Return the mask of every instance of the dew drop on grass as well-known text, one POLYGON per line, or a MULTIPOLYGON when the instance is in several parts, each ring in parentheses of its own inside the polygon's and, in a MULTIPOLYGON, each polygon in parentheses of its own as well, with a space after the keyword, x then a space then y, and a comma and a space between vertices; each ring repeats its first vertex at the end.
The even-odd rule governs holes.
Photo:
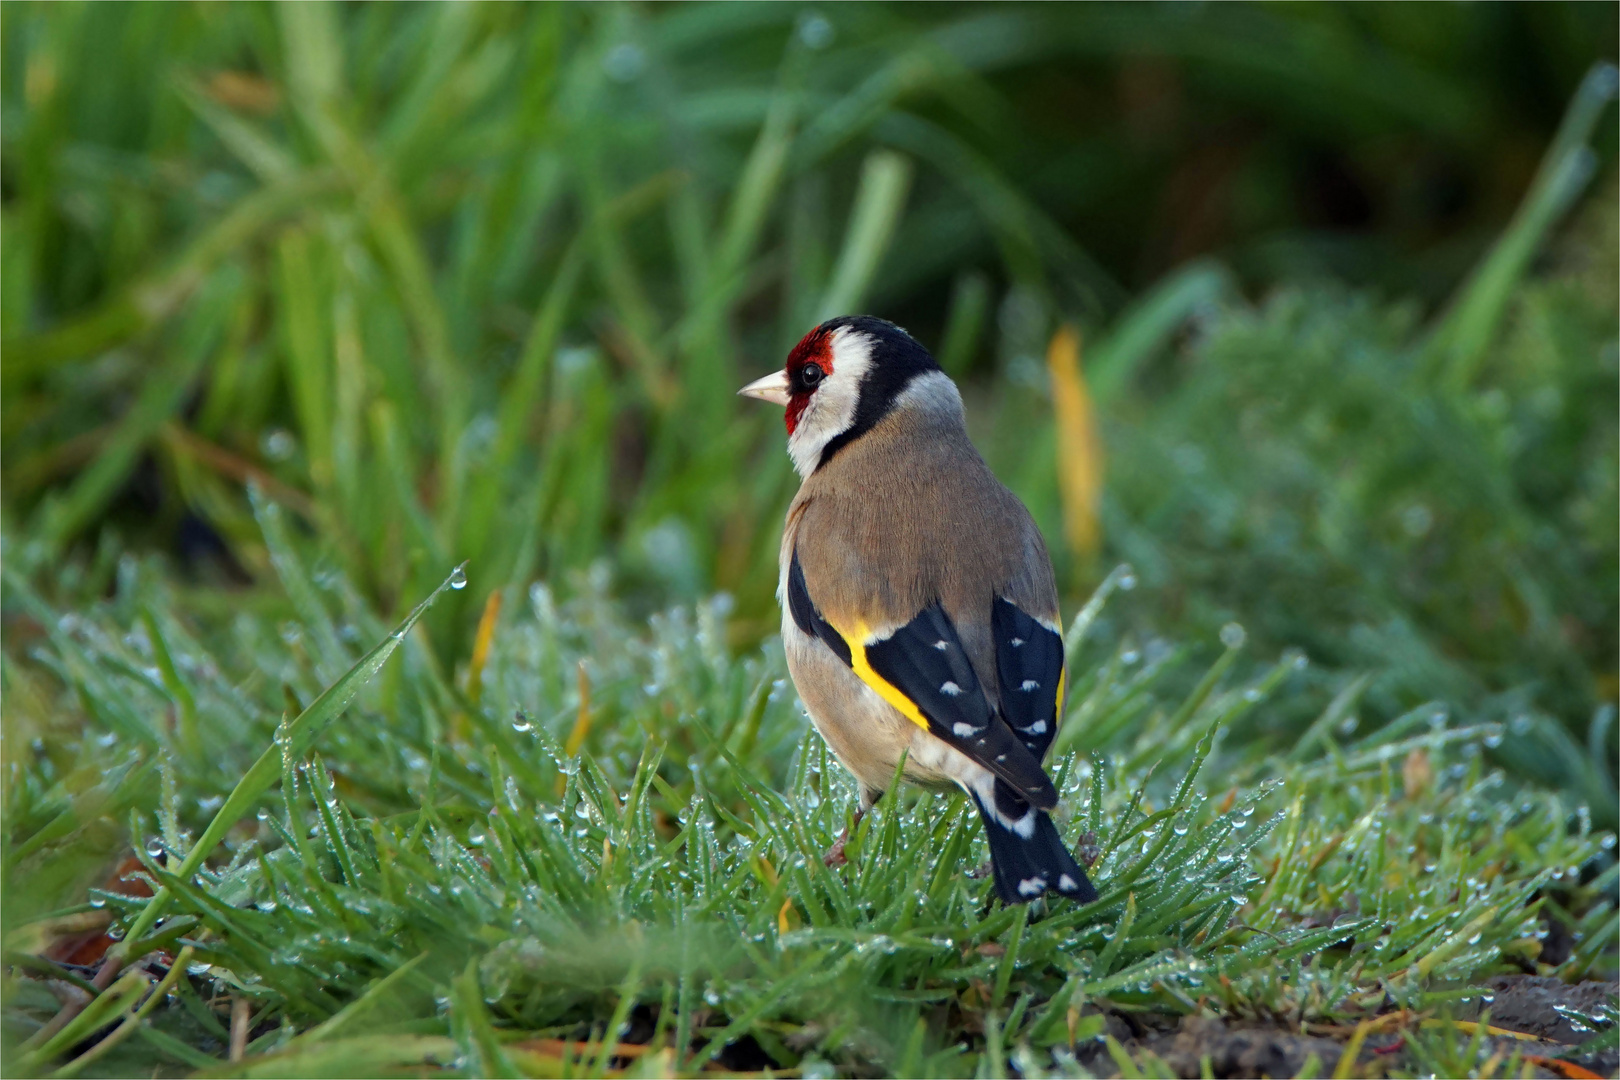
POLYGON ((148 856, 154 859, 158 859, 164 855, 165 851, 164 841, 158 837, 153 837, 148 839, 145 845, 145 849, 148 856))
POLYGON ((1243 690, 1242 697, 1245 702, 1252 703, 1260 701, 1265 696, 1259 688, 1251 687, 1243 690))
POLYGON ((452 589, 459 590, 464 589, 467 584, 467 577, 463 567, 457 566, 452 572, 449 579, 449 584, 452 589))
POLYGON ((1226 649, 1237 649, 1242 647, 1246 640, 1246 631, 1241 625, 1235 622, 1230 622, 1221 627, 1219 634, 1219 640, 1226 649))
POLYGON ((1122 591, 1131 591, 1136 587, 1138 580, 1133 568, 1128 563, 1121 566, 1121 575, 1118 581, 1118 588, 1122 591))
POLYGON ((1353 734, 1359 726, 1359 715, 1352 713, 1341 720, 1337 726, 1337 730, 1341 736, 1348 736, 1353 734))
POLYGON ((1140 658, 1139 652, 1133 649, 1129 649, 1122 653, 1120 659, 1122 664, 1127 665, 1135 664, 1140 658))
POLYGON ((819 51, 832 43, 835 33, 832 24, 821 14, 811 11, 800 15, 797 29, 800 40, 808 48, 819 51))
POLYGON ((484 833, 475 830, 468 833, 468 845, 476 847, 484 845, 486 838, 484 833))
POLYGON ((256 816, 258 821, 266 822, 271 818, 271 812, 266 808, 260 808, 257 812, 256 816))
POLYGON ((1501 746, 1504 740, 1503 730, 1500 725, 1494 725, 1488 728, 1482 740, 1485 746, 1493 749, 1501 746))
POLYGON ((105 907, 107 902, 105 898, 100 896, 94 896, 89 901, 90 907, 97 909, 101 909, 105 907))
POLYGON ((521 710, 515 713, 512 723, 513 730, 521 734, 526 734, 532 732, 534 728, 532 722, 521 710))
POLYGON ((261 450, 264 456, 272 461, 285 461, 292 457, 296 450, 296 441, 290 433, 280 428, 273 428, 261 438, 261 450))
POLYGON ((1173 835, 1180 836, 1185 836, 1189 831, 1189 825, 1179 821, 1172 826, 1173 835))

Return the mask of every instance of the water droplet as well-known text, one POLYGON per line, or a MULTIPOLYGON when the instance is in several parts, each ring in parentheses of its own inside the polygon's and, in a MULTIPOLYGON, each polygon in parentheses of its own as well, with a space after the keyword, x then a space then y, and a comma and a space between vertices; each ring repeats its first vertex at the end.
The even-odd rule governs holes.
POLYGON ((161 858, 165 852, 165 845, 163 840, 159 837, 153 837, 146 840, 145 849, 148 856, 154 859, 161 858))
POLYGON ((1133 569, 1129 564, 1125 564, 1120 568, 1122 572, 1118 580, 1118 588, 1122 591, 1131 591, 1138 585, 1138 579, 1133 569))
POLYGON ((125 937, 126 931, 122 927, 114 926, 108 928, 105 932, 107 937, 115 942, 120 941, 125 937))
POLYGON ((459 590, 464 589, 467 584, 467 577, 463 566, 457 566, 452 572, 449 578, 449 584, 452 589, 459 590))
POLYGON ((1251 687, 1243 690, 1242 697, 1245 702, 1252 703, 1260 701, 1265 696, 1259 688, 1251 687))
POLYGON ((1337 726, 1338 733, 1342 736, 1349 736, 1353 734, 1359 726, 1359 715, 1352 713, 1342 719, 1337 726))
POLYGON ((825 17, 813 10, 802 14, 798 21, 797 32, 800 40, 807 48, 817 51, 824 49, 833 42, 835 35, 834 27, 825 17))
POLYGON ((603 60, 603 68, 607 75, 616 82, 627 83, 638 77, 646 66, 646 56, 643 48, 631 43, 621 43, 608 50, 603 60))
POLYGON ((534 731, 534 726, 527 716, 520 709, 514 716, 512 723, 513 730, 521 734, 526 734, 534 731))
POLYGON ((105 907, 107 902, 105 898, 101 896, 94 896, 90 898, 89 903, 92 908, 101 909, 105 907))
POLYGON ((261 440, 261 449, 264 456, 271 461, 277 462, 289 460, 296 451, 297 445, 295 438, 286 429, 274 428, 265 434, 261 440))
POLYGON ((481 846, 485 844, 486 837, 483 832, 476 830, 471 830, 468 834, 468 846, 481 846))
POLYGON ((280 636, 287 645, 295 645, 302 639, 302 629, 296 622, 286 621, 280 624, 279 631, 280 636))
POLYGON ((1489 748, 1496 748, 1501 746, 1504 740, 1503 730, 1500 725, 1493 725, 1488 728, 1482 740, 1484 745, 1489 748))
POLYGON ((1219 634, 1219 640, 1226 649, 1237 649, 1242 647, 1246 640, 1246 632, 1242 626, 1235 622, 1229 622, 1221 627, 1219 634))
POLYGON ((1410 506, 1401 513, 1401 524, 1408 535, 1414 538, 1420 538, 1427 534, 1432 527, 1434 520, 1433 512, 1424 504, 1418 503, 1410 506))
POLYGON ((1533 722, 1531 716, 1527 714, 1519 714, 1512 718, 1509 727, 1513 735, 1520 736, 1525 735, 1530 731, 1533 722))
POLYGON ((1183 822, 1178 821, 1173 825, 1172 830, 1173 834, 1179 837, 1187 835, 1189 831, 1189 826, 1183 822))
POLYGON ((1120 657, 1121 663, 1125 665, 1130 665, 1135 663, 1141 658, 1138 650, 1130 649, 1123 652, 1120 657))
POLYGON ((1282 660, 1296 670, 1305 670, 1309 665, 1308 656, 1300 649, 1289 649, 1284 652, 1282 660))
POLYGON ((271 816, 270 810, 266 808, 260 808, 257 812, 257 819, 262 822, 265 822, 269 820, 271 816))

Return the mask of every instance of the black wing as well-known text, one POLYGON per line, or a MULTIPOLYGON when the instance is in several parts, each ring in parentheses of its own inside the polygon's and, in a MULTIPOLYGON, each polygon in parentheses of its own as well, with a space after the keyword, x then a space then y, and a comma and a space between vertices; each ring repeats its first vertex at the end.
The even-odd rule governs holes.
POLYGON ((866 643, 863 628, 848 638, 824 619, 809 596, 796 552, 789 570, 787 596, 790 614, 801 630, 821 639, 864 681, 912 721, 996 774, 1036 807, 1047 810, 1056 805, 1055 789, 1040 767, 1039 761, 995 712, 982 689, 948 616, 936 602, 882 640, 866 643))
POLYGON ((992 615, 992 629, 1000 688, 1001 714, 1038 761, 1043 760, 1055 736, 1064 662, 1064 649, 1061 636, 1004 599, 996 598, 992 615))

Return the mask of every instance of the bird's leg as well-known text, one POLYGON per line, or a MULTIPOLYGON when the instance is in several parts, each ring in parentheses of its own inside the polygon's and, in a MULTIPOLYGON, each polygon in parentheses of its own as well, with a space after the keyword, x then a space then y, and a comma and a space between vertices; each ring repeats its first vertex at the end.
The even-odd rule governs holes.
POLYGON ((849 824, 843 829, 839 837, 828 851, 823 855, 823 863, 829 867, 838 867, 847 864, 845 848, 854 828, 858 826, 868 807, 863 805, 857 809, 849 824))
POLYGON ((1100 857, 1102 853, 1096 834, 1088 830, 1079 837, 1075 850, 1075 854, 1079 861, 1089 870, 1100 857))

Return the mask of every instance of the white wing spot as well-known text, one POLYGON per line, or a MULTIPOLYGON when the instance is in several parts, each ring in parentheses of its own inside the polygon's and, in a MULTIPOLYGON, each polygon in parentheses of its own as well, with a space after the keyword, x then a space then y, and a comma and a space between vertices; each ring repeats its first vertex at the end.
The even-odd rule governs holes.
POLYGON ((1015 648, 1020 647, 1025 643, 1024 639, 1017 637, 1013 637, 1010 641, 1011 646, 1015 648))
POLYGON ((999 762, 1005 762, 1007 755, 1005 754, 997 755, 996 760, 999 762))
POLYGON ((1047 727, 1045 719, 1037 721, 1026 729, 1027 732, 1034 735, 1041 735, 1045 734, 1047 727))
POLYGON ((1025 896, 1037 896, 1046 889, 1046 880, 1042 877, 1037 876, 1021 880, 1018 885, 1019 894, 1025 896))
POLYGON ((957 696, 963 693, 961 687, 953 681, 947 681, 940 686, 940 691, 949 696, 957 696))
POLYGON ((1027 692, 1039 689, 1039 685, 1038 681, 1026 679, 1021 684, 1020 690, 1027 692))
POLYGON ((949 648, 949 641, 942 639, 936 641, 933 646, 936 650, 944 651, 949 648))
POLYGON ((965 723, 959 722, 954 724, 952 730, 955 735, 960 738, 966 738, 975 734, 979 730, 972 725, 965 723))
POLYGON ((1065 874, 1060 877, 1058 884, 1060 891, 1069 892, 1077 889, 1077 883, 1069 875, 1065 874))

